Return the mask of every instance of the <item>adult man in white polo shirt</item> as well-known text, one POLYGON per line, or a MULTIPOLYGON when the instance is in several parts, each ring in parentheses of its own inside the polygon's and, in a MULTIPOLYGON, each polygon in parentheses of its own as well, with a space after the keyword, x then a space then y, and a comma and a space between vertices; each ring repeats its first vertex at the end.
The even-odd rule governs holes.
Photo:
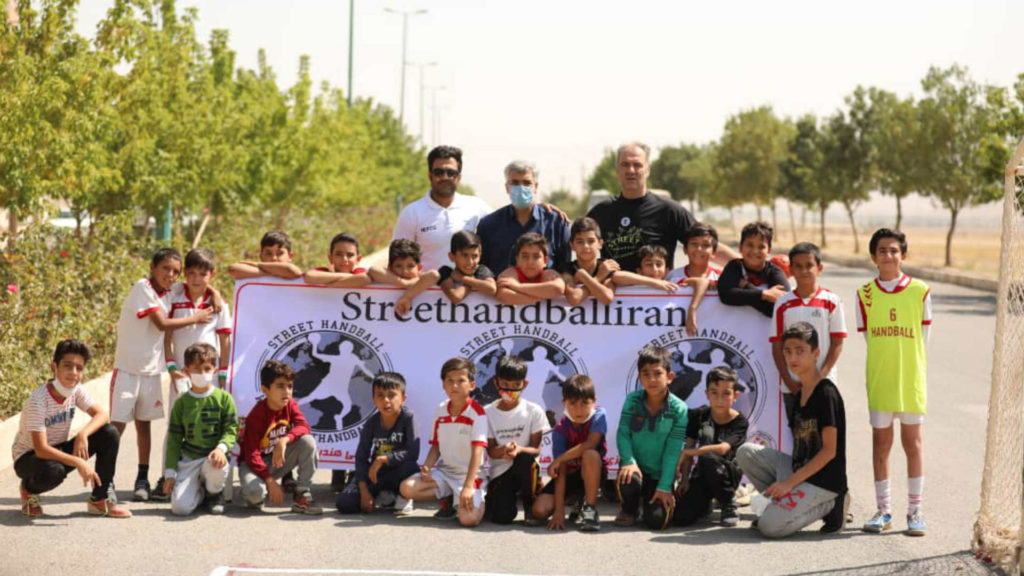
POLYGON ((462 152, 459 148, 442 145, 431 150, 427 158, 431 188, 428 194, 406 206, 400 213, 392 234, 392 239, 408 239, 417 242, 422 250, 422 264, 424 270, 435 270, 448 263, 451 236, 456 232, 464 229, 474 231, 480 219, 492 211, 491 207, 483 200, 474 196, 458 194, 456 190, 461 178, 462 162, 462 152))

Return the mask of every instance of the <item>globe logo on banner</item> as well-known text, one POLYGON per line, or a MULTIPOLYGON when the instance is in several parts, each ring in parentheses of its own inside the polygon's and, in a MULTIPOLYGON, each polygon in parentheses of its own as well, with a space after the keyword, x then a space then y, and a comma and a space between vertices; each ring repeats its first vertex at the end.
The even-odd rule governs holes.
MULTIPOLYGON (((707 338, 693 338, 665 346, 671 354, 672 370, 675 376, 669 386, 670 392, 686 402, 687 406, 692 409, 708 404, 706 392, 706 381, 708 373, 716 367, 729 367, 738 373, 740 395, 733 407, 741 413, 752 423, 758 419, 765 406, 764 384, 766 380, 763 371, 758 363, 750 361, 744 352, 719 340, 707 338)), ((638 372, 634 363, 630 371, 626 385, 627 393, 643 388, 638 379, 638 372)))
POLYGON ((496 374, 498 362, 503 356, 510 355, 517 357, 527 365, 527 379, 529 383, 523 397, 542 406, 547 414, 549 423, 554 424, 555 416, 562 413, 561 384, 574 373, 587 374, 586 364, 579 358, 575 358, 567 351, 547 340, 526 336, 508 336, 493 341, 490 345, 477 349, 470 357, 477 367, 476 387, 471 396, 482 406, 499 399, 496 374))
MULTIPOLYGON (((296 373, 293 396, 309 422, 312 429, 319 432, 332 433, 358 427, 376 411, 373 402, 372 381, 377 372, 393 370, 387 354, 378 354, 377 346, 351 333, 332 330, 317 330, 300 334, 284 342, 269 358, 287 363, 296 373)), ((261 367, 267 358, 261 358, 257 365, 261 367)))

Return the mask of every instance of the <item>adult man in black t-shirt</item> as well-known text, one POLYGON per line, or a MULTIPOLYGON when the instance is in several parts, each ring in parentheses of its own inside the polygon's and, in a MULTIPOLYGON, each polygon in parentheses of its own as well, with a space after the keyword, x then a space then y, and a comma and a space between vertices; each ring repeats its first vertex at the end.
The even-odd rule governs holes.
MULTIPOLYGON (((602 257, 613 259, 618 262, 622 270, 636 271, 641 263, 636 253, 646 244, 657 244, 665 247, 668 254, 666 265, 670 271, 673 267, 677 241, 685 243, 685 233, 696 221, 693 215, 676 201, 658 196, 647 190, 647 181, 650 171, 650 147, 637 141, 619 146, 617 154, 616 173, 621 185, 621 194, 614 198, 603 201, 592 208, 587 215, 598 222, 604 238, 602 257)), ((724 245, 719 248, 718 258, 726 261, 739 256, 724 245)))

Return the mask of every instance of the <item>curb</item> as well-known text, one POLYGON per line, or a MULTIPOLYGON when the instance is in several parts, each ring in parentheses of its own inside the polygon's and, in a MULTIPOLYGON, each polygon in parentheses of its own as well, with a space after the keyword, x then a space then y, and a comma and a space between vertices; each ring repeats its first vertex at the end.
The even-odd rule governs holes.
MULTIPOLYGON (((948 283, 993 293, 998 293, 998 280, 962 272, 906 265, 901 268, 910 276, 926 280, 948 283)), ((851 255, 842 255, 823 253, 821 257, 824 261, 844 266, 875 270, 875 266, 869 258, 851 255)))

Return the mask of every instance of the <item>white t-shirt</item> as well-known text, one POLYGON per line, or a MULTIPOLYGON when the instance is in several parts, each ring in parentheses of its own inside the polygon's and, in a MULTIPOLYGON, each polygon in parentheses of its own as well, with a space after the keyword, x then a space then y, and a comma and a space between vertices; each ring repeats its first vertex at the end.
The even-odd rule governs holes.
POLYGON ((435 270, 449 263, 448 256, 452 234, 461 230, 475 231, 479 220, 493 211, 485 201, 477 197, 456 193, 450 205, 446 208, 434 201, 428 192, 425 196, 409 204, 401 211, 393 230, 392 239, 407 239, 415 241, 420 245, 422 252, 422 264, 424 270, 435 270))
MULTIPOLYGON (((488 427, 487 438, 494 438, 498 446, 513 442, 520 446, 529 446, 531 436, 536 432, 547 433, 550 428, 544 409, 537 404, 521 398, 516 407, 508 411, 502 410, 499 406, 500 400, 495 401, 485 407, 488 427)), ((503 458, 490 460, 490 469, 489 478, 493 480, 511 468, 512 462, 503 458)))
POLYGON ((60 394, 50 388, 49 382, 33 391, 23 409, 17 434, 12 447, 12 456, 15 461, 26 453, 34 450, 31 436, 31 432, 45 432, 48 445, 55 446, 67 441, 76 409, 87 411, 95 404, 84 387, 77 384, 68 398, 62 398, 60 394))
POLYGON ((442 402, 435 411, 433 431, 429 444, 439 446, 440 456, 436 466, 446 475, 455 480, 463 480, 468 470, 474 446, 487 446, 487 422, 484 408, 470 397, 460 414, 451 417, 448 410, 449 401, 442 402))
MULTIPOLYGON (((806 322, 814 327, 818 335, 819 348, 821 352, 817 363, 820 370, 830 350, 830 337, 847 338, 843 306, 840 297, 828 289, 820 288, 808 299, 799 298, 795 291, 789 292, 777 300, 774 307, 769 340, 774 343, 780 341, 783 331, 797 322, 806 322)), ((838 366, 833 366, 832 370, 825 376, 837 384, 838 366)))
POLYGON ((154 375, 162 373, 166 368, 164 357, 164 333, 147 316, 159 310, 166 316, 170 309, 168 292, 158 293, 147 278, 137 282, 132 288, 122 307, 117 327, 117 341, 114 365, 115 369, 138 375, 154 375))
MULTIPOLYGON (((225 306, 220 312, 214 314, 212 322, 194 324, 174 330, 172 334, 172 350, 175 363, 181 368, 185 367, 184 356, 185 350, 193 344, 203 342, 212 345, 220 354, 219 339, 218 334, 232 334, 232 324, 230 310, 225 306)), ((178 318, 194 316, 199 310, 212 307, 213 303, 212 293, 208 291, 197 308, 188 292, 187 286, 183 283, 177 283, 172 288, 169 295, 170 307, 169 318, 178 318)))
MULTIPOLYGON (((674 269, 668 273, 665 279, 666 281, 678 284, 689 277, 689 264, 680 268, 674 269)), ((712 282, 717 282, 721 273, 719 269, 709 265, 703 277, 712 282)))

